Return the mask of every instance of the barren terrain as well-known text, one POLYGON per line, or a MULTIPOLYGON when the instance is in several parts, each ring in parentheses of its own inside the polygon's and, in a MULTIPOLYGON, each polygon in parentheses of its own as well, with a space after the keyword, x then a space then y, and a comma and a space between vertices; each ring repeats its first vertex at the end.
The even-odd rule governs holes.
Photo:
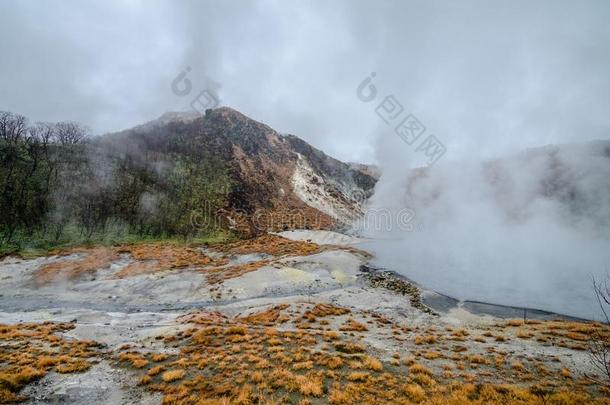
POLYGON ((31 260, 9 257, 0 262, 0 374, 1 402, 22 400, 28 403, 163 403, 167 404, 212 403, 498 403, 608 403, 608 392, 586 354, 587 341, 592 331, 608 332, 598 324, 554 319, 549 313, 527 321, 506 318, 513 313, 499 309, 483 312, 421 288, 390 273, 368 268, 369 254, 357 248, 359 239, 328 231, 290 231, 237 242, 199 246, 158 243, 75 249, 31 260))

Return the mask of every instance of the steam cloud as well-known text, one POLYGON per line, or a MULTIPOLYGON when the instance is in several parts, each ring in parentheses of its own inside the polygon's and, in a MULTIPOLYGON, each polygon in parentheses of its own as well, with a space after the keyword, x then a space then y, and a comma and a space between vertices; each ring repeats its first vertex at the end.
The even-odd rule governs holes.
POLYGON ((125 1, 52 0, 41 3, 0 1, 0 34, 7 39, 0 44, 0 109, 20 113, 36 121, 75 121, 85 124, 98 134, 122 130, 159 117, 167 111, 189 111, 191 99, 206 88, 224 103, 282 132, 295 134, 340 160, 383 164, 393 156, 375 152, 376 139, 385 136, 379 118, 353 94, 363 77, 375 71, 380 96, 393 94, 447 146, 446 159, 488 158, 534 146, 608 138, 610 102, 610 2, 603 0, 568 1, 558 0, 489 2, 470 0, 455 3, 442 0, 420 1, 391 0, 373 3, 367 0, 314 1, 310 2, 266 0, 253 2, 235 0, 125 1), (187 98, 171 93, 172 80, 190 65, 193 89, 187 98))
POLYGON ((610 183, 610 142, 599 141, 587 143, 540 148, 502 159, 484 162, 455 162, 400 174, 390 169, 383 173, 371 202, 372 210, 406 205, 416 211, 415 227, 411 232, 394 226, 380 232, 369 228, 367 236, 378 240, 372 244, 381 265, 397 271, 426 286, 459 299, 476 300, 512 306, 532 307, 585 318, 599 317, 599 310, 592 291, 591 276, 601 277, 610 267, 610 183))

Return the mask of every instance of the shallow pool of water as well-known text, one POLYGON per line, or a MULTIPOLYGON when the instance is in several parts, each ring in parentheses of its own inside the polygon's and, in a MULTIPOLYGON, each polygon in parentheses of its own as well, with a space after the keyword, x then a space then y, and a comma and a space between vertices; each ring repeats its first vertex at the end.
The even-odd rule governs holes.
POLYGON ((452 250, 454 243, 445 245, 441 242, 425 245, 408 240, 372 239, 361 243, 359 247, 374 254, 373 265, 397 272, 425 287, 461 300, 472 300, 502 305, 533 308, 588 319, 600 319, 601 312, 592 289, 592 275, 599 279, 605 275, 606 269, 602 263, 610 263, 609 258, 598 258, 600 262, 599 266, 580 266, 578 260, 571 262, 554 262, 551 255, 543 255, 533 260, 516 259, 511 261, 511 256, 520 252, 499 252, 495 255, 482 249, 480 255, 452 250))

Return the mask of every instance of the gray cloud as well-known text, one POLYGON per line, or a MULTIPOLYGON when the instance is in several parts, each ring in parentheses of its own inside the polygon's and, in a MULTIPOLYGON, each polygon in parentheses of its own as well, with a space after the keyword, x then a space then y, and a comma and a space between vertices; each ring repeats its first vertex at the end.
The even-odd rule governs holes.
POLYGON ((42 120, 78 120, 90 126, 97 133, 121 129, 156 117, 169 110, 188 110, 190 99, 176 96, 170 90, 171 80, 189 65, 194 89, 212 88, 223 102, 283 132, 295 133, 333 155, 346 160, 387 161, 387 152, 408 156, 409 150, 397 140, 383 141, 393 136, 374 113, 371 105, 361 103, 355 96, 356 85, 372 71, 377 72, 377 85, 383 95, 393 94, 447 145, 447 159, 487 157, 529 146, 608 137, 610 95, 610 3, 603 1, 549 1, 527 2, 369 1, 302 2, 270 1, 107 1, 54 1, 38 2, 0 2, 0 34, 4 39, 0 44, 0 107, 42 120))

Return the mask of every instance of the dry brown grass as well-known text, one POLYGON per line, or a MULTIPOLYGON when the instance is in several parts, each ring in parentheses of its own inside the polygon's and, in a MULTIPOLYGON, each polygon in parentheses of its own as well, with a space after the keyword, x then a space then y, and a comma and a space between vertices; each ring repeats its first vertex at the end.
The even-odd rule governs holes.
MULTIPOLYGON (((582 400, 586 403, 596 403, 600 390, 589 381, 562 377, 559 363, 554 365, 535 360, 522 368, 510 366, 520 359, 513 353, 503 352, 496 347, 485 345, 486 355, 478 350, 453 352, 457 346, 466 348, 467 342, 456 344, 452 340, 460 341, 469 335, 469 331, 413 327, 411 333, 434 337, 427 339, 435 348, 415 345, 411 337, 404 340, 400 349, 406 356, 397 353, 387 363, 374 357, 371 349, 351 331, 323 330, 316 325, 305 331, 296 327, 306 314, 307 323, 319 322, 319 318, 348 314, 340 307, 296 304, 298 311, 292 306, 271 307, 248 316, 231 319, 213 312, 191 314, 181 320, 195 326, 165 342, 181 351, 159 362, 152 363, 136 371, 151 378, 144 378, 146 389, 162 392, 165 404, 195 404, 204 401, 224 401, 230 403, 361 404, 369 403, 402 404, 408 403, 453 404, 540 404, 540 393, 544 392, 546 403, 571 403, 582 400), (184 372, 178 380, 164 381, 166 370, 184 372), (291 323, 280 321, 281 317, 289 315, 291 323), (567 386, 573 393, 561 390, 567 386), (433 360, 443 358, 442 363, 433 360), (269 325, 274 323, 282 329, 269 325)), ((386 334, 397 328, 395 324, 379 322, 377 327, 386 329, 386 334)), ((124 356, 122 362, 133 367, 133 356, 124 356)), ((489 325, 494 337, 502 331, 489 325)), ((360 319, 361 313, 354 313, 352 319, 360 319)), ((154 354, 147 354, 145 358, 151 360, 154 354)), ((543 326, 526 324, 528 328, 543 326)))
POLYGON ((415 363, 409 367, 409 372, 412 374, 421 374, 430 375, 432 374, 431 370, 424 366, 418 363, 415 363))
POLYGON ((119 259, 119 254, 112 248, 101 247, 92 249, 82 248, 77 248, 64 252, 64 255, 77 253, 85 256, 75 260, 62 260, 41 266, 34 275, 35 282, 39 284, 43 284, 61 280, 75 279, 86 274, 90 274, 100 269, 109 267, 113 261, 119 259))
POLYGON ((213 260, 198 249, 183 245, 164 242, 157 243, 147 243, 109 247, 84 248, 80 247, 62 251, 57 253, 63 256, 76 253, 84 256, 75 260, 62 260, 42 266, 35 274, 34 279, 39 284, 47 283, 58 280, 74 279, 84 275, 94 273, 98 270, 107 268, 115 261, 119 259, 121 253, 129 253, 135 262, 130 264, 117 273, 117 277, 122 278, 142 274, 152 273, 163 270, 190 268, 196 268, 213 264, 219 266, 227 263, 226 259, 213 260))
POLYGON ((231 326, 225 330, 225 334, 230 335, 242 335, 242 336, 247 334, 248 330, 246 327, 238 325, 234 325, 236 326, 231 326))
POLYGON ((522 320, 518 319, 513 319, 506 321, 505 326, 517 327, 523 325, 524 323, 522 320))
POLYGON ((334 356, 329 359, 328 358, 327 364, 328 368, 332 369, 336 369, 342 367, 343 365, 343 360, 338 356, 334 356))
POLYGON ((264 381, 264 374, 260 371, 255 371, 251 373, 251 381, 255 383, 260 383, 264 381))
POLYGON ((427 344, 433 344, 437 342, 438 338, 434 335, 428 335, 424 336, 416 336, 415 339, 415 343, 416 345, 427 344))
POLYGON ((151 360, 154 362, 158 362, 165 361, 168 357, 168 355, 164 353, 157 353, 159 354, 154 354, 151 356, 151 360))
POLYGON ((440 353, 437 351, 426 351, 423 356, 425 359, 432 360, 436 359, 440 357, 441 357, 441 353, 440 353))
POLYGON ((241 322, 257 325, 275 326, 277 322, 281 315, 282 311, 289 307, 286 303, 281 305, 277 305, 267 310, 262 311, 240 318, 241 322))
POLYGON ((418 374, 412 374, 409 379, 410 382, 412 382, 416 383, 421 386, 429 387, 433 387, 437 384, 436 380, 428 374, 420 373, 416 373, 418 374))
POLYGON ((18 395, 8 389, 4 388, 0 388, 0 403, 12 403, 21 402, 25 400, 27 398, 24 396, 18 395))
POLYGON ((0 372, 0 380, 2 384, 10 388, 14 388, 18 389, 23 386, 31 382, 41 378, 46 375, 46 371, 42 370, 29 366, 23 366, 16 368, 11 372, 0 372))
POLYGON ((171 370, 167 371, 162 374, 162 380, 165 382, 171 382, 179 380, 183 378, 185 374, 185 370, 176 369, 175 370, 171 370))
POLYGON ((426 393, 424 389, 420 385, 416 384, 406 384, 401 388, 402 393, 410 400, 417 403, 422 402, 426 397, 426 393))
MULTIPOLYGON (((144 243, 111 247, 85 248, 76 248, 60 252, 63 255, 78 253, 85 256, 75 260, 64 260, 43 266, 38 270, 35 276, 36 282, 40 284, 60 279, 72 279, 109 267, 113 261, 117 261, 122 253, 129 253, 135 262, 130 264, 117 273, 116 277, 123 278, 143 274, 153 273, 166 270, 187 269, 199 269, 205 273, 207 279, 210 284, 217 284, 229 279, 236 278, 253 271, 273 262, 273 260, 263 260, 232 266, 227 266, 228 260, 224 258, 212 259, 197 248, 185 245, 162 242, 157 243, 144 243)), ((254 239, 244 240, 222 245, 213 245, 212 248, 226 254, 266 253, 278 257, 289 255, 309 255, 319 251, 319 246, 306 242, 293 241, 274 235, 266 235, 254 239)))
MULTIPOLYGON (((40 284, 47 283, 57 280, 74 279, 86 274, 94 273, 98 270, 107 268, 124 253, 130 254, 134 261, 115 275, 120 278, 168 270, 187 269, 194 269, 202 271, 206 276, 208 283, 212 285, 221 283, 226 280, 239 277, 245 274, 256 270, 274 261, 269 259, 231 266, 226 266, 229 262, 226 257, 213 259, 195 247, 177 243, 158 242, 160 243, 144 243, 125 245, 115 247, 75 248, 56 253, 63 255, 78 253, 85 256, 74 260, 63 260, 43 266, 35 273, 35 281, 40 284)), ((309 255, 320 251, 319 245, 307 242, 294 241, 275 235, 264 235, 256 238, 229 243, 211 245, 212 249, 227 255, 255 253, 264 253, 277 257, 282 257, 288 255, 309 255)))
POLYGON ((361 332, 368 331, 368 328, 363 324, 355 320, 350 318, 346 323, 339 328, 340 331, 352 331, 361 332))
POLYGON ((484 357, 480 355, 472 355, 468 357, 468 361, 471 363, 476 364, 483 364, 481 365, 487 364, 489 363, 487 359, 484 357))
POLYGON ((162 366, 156 366, 148 370, 148 375, 151 376, 155 376, 161 373, 164 369, 164 367, 162 366))
POLYGON ((304 256, 313 254, 319 252, 319 246, 313 243, 298 241, 293 241, 277 235, 268 234, 251 239, 242 240, 231 243, 226 243, 210 245, 212 249, 228 254, 240 254, 263 253, 273 256, 278 257, 290 255, 291 256, 304 256))
POLYGON ((339 337, 339 333, 336 331, 326 331, 324 334, 324 340, 326 341, 330 341, 337 340, 339 337))
POLYGON ((364 367, 365 367, 370 370, 375 371, 379 371, 383 370, 383 364, 377 359, 368 355, 364 357, 363 361, 364 367))
POLYGON ((515 320, 502 326, 519 326, 516 336, 521 339, 533 339, 538 342, 545 343, 580 351, 588 349, 586 344, 591 336, 595 334, 610 339, 610 327, 605 327, 597 322, 577 322, 557 320, 551 321, 537 321, 531 320, 524 324, 522 321, 515 320))
POLYGON ((266 265, 269 265, 279 258, 289 255, 294 256, 303 256, 317 253, 321 250, 318 245, 309 242, 295 241, 290 240, 277 235, 264 235, 251 239, 242 240, 230 243, 216 244, 209 246, 214 250, 224 253, 226 255, 238 255, 254 253, 262 253, 276 257, 274 259, 267 259, 231 266, 224 266, 226 260, 215 263, 211 266, 206 267, 203 271, 209 284, 219 284, 226 280, 239 277, 247 273, 255 271, 266 265))
MULTIPOLYGON (((197 249, 186 246, 163 243, 147 243, 145 244, 125 245, 115 248, 117 253, 129 253, 136 262, 128 265, 117 274, 117 277, 122 278, 142 274, 152 273, 163 270, 199 267, 212 264, 213 260, 197 249)), ((216 264, 221 265, 224 261, 216 264)))
POLYGON ((138 384, 141 385, 145 385, 149 384, 152 380, 153 379, 149 376, 151 375, 143 375, 140 380, 138 384))
POLYGON ((336 405, 337 404, 343 404, 348 403, 349 399, 349 397, 339 385, 333 385, 333 387, 330 392, 328 399, 330 404, 336 405))
POLYGON ((81 359, 78 359, 73 361, 63 364, 58 365, 55 370, 60 373, 67 373, 82 372, 88 370, 91 366, 89 362, 81 359))
POLYGON ((369 374, 365 372, 351 372, 347 377, 348 380, 352 382, 364 382, 368 380, 369 376, 369 374))
POLYGON ((127 361, 131 363, 132 367, 138 368, 142 368, 148 365, 149 362, 142 356, 139 353, 135 352, 123 352, 125 353, 120 353, 119 358, 122 361, 127 361))
POLYGON ((221 283, 227 280, 240 277, 245 274, 255 271, 271 263, 271 260, 261 260, 257 261, 228 267, 221 267, 209 268, 202 270, 206 276, 208 283, 212 285, 221 283))
POLYGON ((311 396, 318 397, 322 395, 323 391, 323 386, 322 379, 311 374, 306 375, 299 375, 295 376, 295 381, 299 388, 300 393, 306 396, 311 396))
POLYGON ((362 353, 365 352, 365 347, 362 345, 357 343, 349 342, 341 342, 334 345, 335 349, 340 352, 350 354, 358 353, 362 353))
POLYGON ((44 323, 26 323, 10 325, 0 325, 0 403, 12 402, 26 399, 18 393, 26 385, 45 376, 49 371, 54 370, 61 373, 83 372, 90 368, 89 358, 99 356, 97 343, 89 341, 66 340, 57 334, 74 328, 74 323, 56 323, 46 322, 44 323))
POLYGON ((331 304, 322 303, 318 303, 309 311, 305 312, 304 316, 311 314, 313 317, 318 318, 332 316, 339 316, 348 314, 351 312, 349 309, 338 306, 331 304))

